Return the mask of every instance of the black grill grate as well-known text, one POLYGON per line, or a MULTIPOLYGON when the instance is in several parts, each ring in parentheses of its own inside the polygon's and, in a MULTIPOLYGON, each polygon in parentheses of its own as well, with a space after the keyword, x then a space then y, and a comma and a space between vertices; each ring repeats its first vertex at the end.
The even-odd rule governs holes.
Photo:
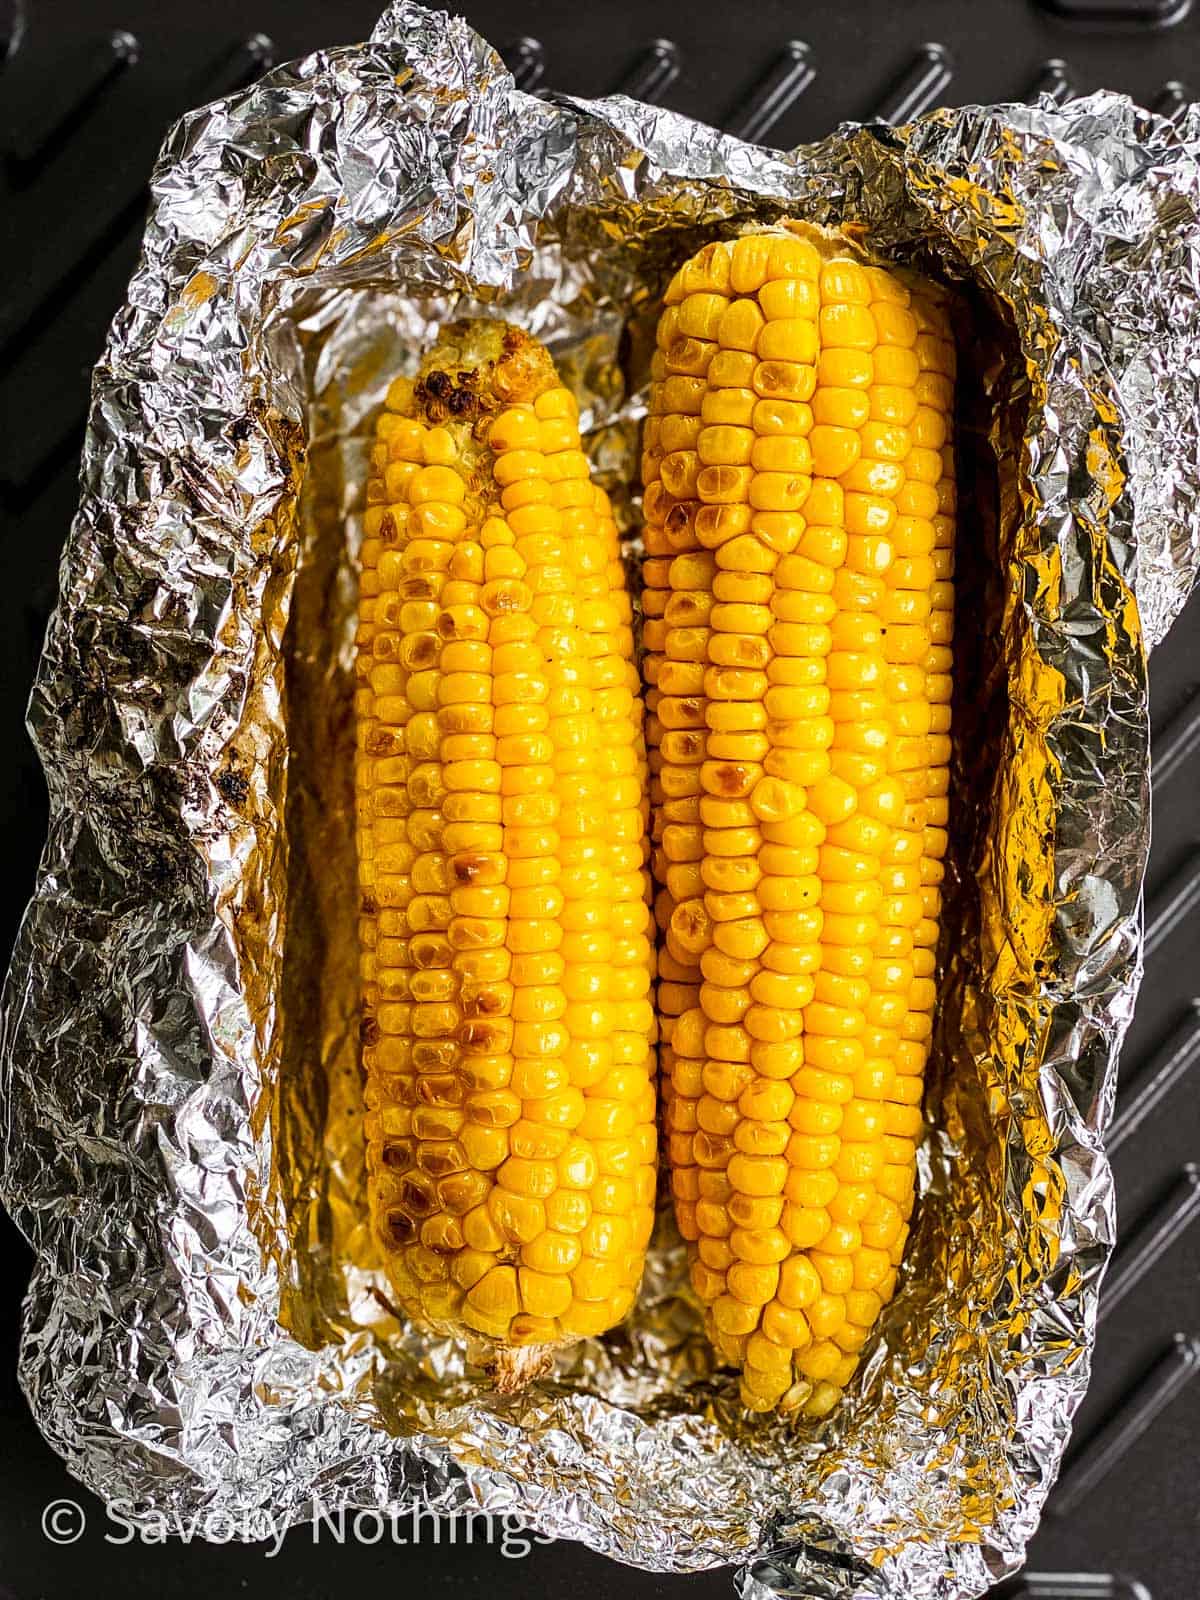
MULTIPOLYGON (((10 938, 28 893, 45 822, 44 786, 22 728, 25 697, 54 593, 58 556, 71 516, 89 373, 135 260, 151 163, 167 125, 184 110, 247 82, 275 61, 367 33, 383 0, 354 0, 333 9, 314 0, 209 0, 201 7, 151 0, 0 0, 0 172, 9 234, 7 291, 0 302, 0 386, 8 425, 0 430, 0 513, 7 563, 0 661, 0 706, 11 754, 0 806, 6 837, 4 914, 10 938)), ((996 1591, 1007 1600, 1195 1600, 1200 1340, 1200 1110, 1193 1070, 1200 1058, 1196 957, 1200 918, 1200 830, 1193 797, 1200 778, 1200 602, 1194 603, 1154 661, 1155 845, 1148 887, 1147 976, 1129 1045, 1112 1145, 1118 1176, 1123 1238, 1103 1306, 1095 1376, 1064 1476, 1023 1578, 996 1591)), ((746 12, 709 0, 561 7, 552 0, 483 0, 466 8, 475 26, 499 42, 522 87, 636 95, 782 145, 819 136, 842 119, 876 115, 898 122, 934 105, 1120 88, 1166 115, 1177 115, 1200 83, 1200 18, 1190 0, 994 0, 985 8, 947 0, 846 0, 818 7, 762 0, 746 12)), ((566 1545, 508 1562, 484 1546, 339 1547, 296 1531, 270 1563, 261 1550, 106 1545, 103 1509, 70 1482, 33 1429, 12 1377, 25 1250, 5 1223, 9 1289, 0 1382, 0 1596, 74 1596, 188 1596, 269 1582, 291 1597, 324 1596, 426 1571, 452 1590, 487 1583, 499 1595, 585 1583, 597 1594, 728 1596, 728 1575, 668 1581, 622 1571, 566 1545), (70 1548, 49 1545, 38 1528, 43 1506, 65 1494, 87 1504, 91 1530, 70 1548)))

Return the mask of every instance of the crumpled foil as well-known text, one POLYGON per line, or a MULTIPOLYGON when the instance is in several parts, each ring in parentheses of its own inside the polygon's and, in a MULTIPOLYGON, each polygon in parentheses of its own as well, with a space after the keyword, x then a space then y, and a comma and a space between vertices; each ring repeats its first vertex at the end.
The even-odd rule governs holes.
POLYGON ((29 716, 52 796, 50 835, 3 996, 3 1198, 35 1248, 20 1374, 40 1428, 82 1481, 135 1516, 312 1517, 314 1506, 502 1511, 645 1568, 684 1571, 737 1562, 744 1594, 966 1600, 1019 1566, 1087 1384, 1100 1278, 1114 1238, 1114 1194, 1102 1140, 1140 968, 1140 890, 1149 830, 1146 653, 1181 607, 1200 560, 1196 358, 1200 188, 1196 111, 1175 128, 1117 97, 936 112, 903 129, 847 126, 816 146, 770 153, 630 99, 543 101, 516 91, 496 55, 462 22, 401 2, 364 46, 315 54, 181 121, 163 147, 141 262, 96 371, 80 496, 29 716), (365 1218, 353 976, 350 675, 360 491, 373 408, 443 317, 491 308, 545 336, 579 397, 594 461, 635 531, 635 445, 657 297, 673 267, 706 239, 783 215, 863 225, 876 251, 941 275, 963 295, 962 518, 954 836, 944 980, 917 1220, 904 1277, 844 1406, 823 1426, 747 1419, 702 1339, 669 1216, 662 1216, 637 1314, 519 1398, 496 1399, 454 1346, 398 1324, 383 1301, 365 1218))

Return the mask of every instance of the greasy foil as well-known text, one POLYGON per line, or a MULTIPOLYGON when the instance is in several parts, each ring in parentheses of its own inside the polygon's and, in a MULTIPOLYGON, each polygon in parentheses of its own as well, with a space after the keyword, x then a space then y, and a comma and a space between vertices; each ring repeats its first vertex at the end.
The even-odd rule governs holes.
POLYGON ((387 12, 368 45, 311 55, 179 123, 158 161, 142 258, 95 375, 80 494, 29 716, 52 796, 49 838, 3 997, 3 1198, 35 1248, 20 1375, 40 1427, 83 1482, 144 1518, 220 1511, 236 1520, 413 1503, 504 1512, 647 1569, 688 1570, 739 1562, 744 1593, 945 1600, 977 1596, 1022 1560, 1087 1382, 1099 1282, 1113 1239, 1115 1198, 1102 1140, 1140 968, 1139 896, 1149 832, 1146 653, 1180 609, 1200 559, 1197 399, 1193 349, 1200 250, 1196 115, 1175 128, 1118 98, 937 112, 902 130, 851 127, 788 154, 760 150, 629 99, 545 102, 516 91, 495 54, 464 25, 405 2, 387 12), (937 273, 960 288, 962 530, 953 833, 943 986, 918 1213, 904 1277, 843 1408, 823 1426, 746 1419, 705 1347, 670 1218, 662 1216, 637 1314, 518 1399, 496 1399, 454 1347, 395 1322, 366 1230, 355 1004, 350 673, 361 484, 374 407, 443 317, 491 307, 545 336, 580 399, 594 461, 635 532, 635 448, 657 297, 673 267, 707 238, 784 215, 863 226, 877 252, 937 273))

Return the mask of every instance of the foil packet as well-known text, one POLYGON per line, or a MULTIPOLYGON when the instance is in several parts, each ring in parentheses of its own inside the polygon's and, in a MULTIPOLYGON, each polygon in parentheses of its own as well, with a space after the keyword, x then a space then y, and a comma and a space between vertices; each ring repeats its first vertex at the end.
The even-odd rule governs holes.
POLYGON ((1200 122, 1194 108, 1174 127, 1116 96, 936 112, 902 129, 851 126, 788 154, 753 147, 629 98, 541 100, 517 91, 497 55, 460 20, 399 2, 363 46, 316 53, 181 121, 163 146, 140 262, 95 373, 79 500, 29 714, 52 798, 49 838, 3 994, 3 1199, 35 1249, 19 1372, 39 1427, 81 1481, 138 1521, 220 1512, 236 1527, 348 1508, 492 1511, 654 1571, 739 1564, 743 1594, 967 1600, 1020 1566, 1087 1384, 1100 1279, 1114 1239, 1114 1194, 1102 1140, 1141 965, 1140 890, 1149 837, 1146 653, 1181 607, 1200 563, 1197 371, 1192 347, 1200 279, 1200 122), (374 409, 446 317, 492 311, 544 337, 578 396, 593 464, 616 497, 636 571, 636 446, 658 297, 674 267, 707 239, 784 215, 861 229, 881 255, 940 275, 962 296, 962 516, 954 823, 944 975, 916 1224, 901 1285, 840 1411, 819 1427, 747 1418, 705 1345, 672 1221, 664 1208, 635 1316, 517 1398, 498 1399, 453 1346, 395 1321, 366 1229, 354 982, 351 672, 361 491, 374 409))

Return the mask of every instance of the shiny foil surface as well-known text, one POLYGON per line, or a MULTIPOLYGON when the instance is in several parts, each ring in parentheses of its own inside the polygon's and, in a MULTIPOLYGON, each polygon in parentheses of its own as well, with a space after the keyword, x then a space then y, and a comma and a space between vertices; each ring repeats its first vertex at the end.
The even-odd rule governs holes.
POLYGON ((364 46, 317 53, 183 120, 156 167, 144 253, 95 374, 80 494, 29 716, 52 796, 49 839, 3 995, 3 1198, 35 1248, 20 1375, 40 1427, 82 1482, 144 1519, 219 1510, 238 1520, 412 1505, 505 1512, 646 1569, 683 1571, 736 1563, 745 1596, 969 1600, 1021 1563, 1086 1386, 1100 1278, 1114 1238, 1114 1194, 1102 1141, 1141 963, 1140 890, 1149 834, 1146 653, 1180 609, 1200 561, 1200 446, 1194 342, 1200 274, 1200 116, 1173 127, 1117 97, 936 112, 903 129, 846 126, 818 145, 771 153, 630 99, 545 101, 518 92, 493 51, 460 21, 402 2, 364 46), (879 255, 936 273, 959 289, 961 514, 955 759, 943 982, 917 1218, 902 1281, 841 1410, 820 1426, 746 1417, 731 1373, 713 1367, 665 1208, 636 1314, 625 1327, 564 1357, 553 1379, 499 1400, 453 1345, 398 1323, 367 1231, 357 1046, 351 677, 359 516, 375 407, 445 317, 496 310, 545 338, 580 401, 592 459, 617 498, 636 575, 636 446, 659 296, 673 268, 706 240, 785 215, 862 229, 879 255))

